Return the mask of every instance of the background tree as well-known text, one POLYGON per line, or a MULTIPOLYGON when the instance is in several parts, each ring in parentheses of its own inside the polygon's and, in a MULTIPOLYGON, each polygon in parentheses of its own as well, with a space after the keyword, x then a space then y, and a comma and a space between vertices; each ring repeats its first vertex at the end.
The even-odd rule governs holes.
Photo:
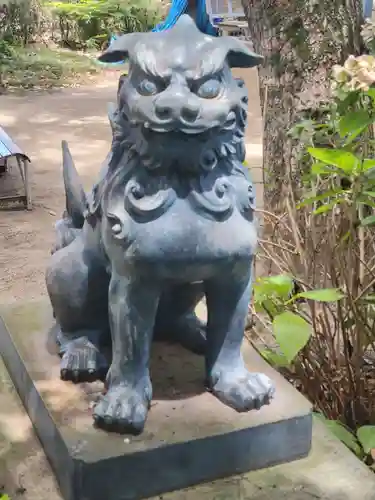
MULTIPOLYGON (((375 408, 373 401, 375 373, 375 170, 373 133, 375 120, 375 25, 369 21, 363 29, 362 0, 244 0, 255 50, 265 56, 265 62, 259 72, 262 105, 264 118, 264 174, 265 186, 264 237, 259 240, 259 257, 265 277, 254 284, 255 322, 258 336, 267 347, 266 356, 288 376, 313 403, 315 408, 337 425, 337 421, 351 428, 346 444, 375 468, 375 461, 369 454, 370 447, 364 444, 363 434, 375 431, 375 408), (270 342, 264 332, 272 334, 270 342), (358 450, 358 439, 364 448, 358 450)), ((343 433, 340 423, 337 434, 343 433)))
POLYGON ((265 206, 269 210, 278 212, 281 208, 280 204, 285 198, 284 188, 286 184, 295 184, 301 176, 296 160, 296 145, 288 135, 291 126, 303 118, 315 117, 328 98, 330 75, 334 64, 342 64, 350 54, 359 55, 362 50, 360 31, 362 23, 362 0, 243 0, 244 9, 248 20, 255 51, 265 56, 265 63, 259 70, 261 104, 265 120, 264 127, 264 185, 265 206))

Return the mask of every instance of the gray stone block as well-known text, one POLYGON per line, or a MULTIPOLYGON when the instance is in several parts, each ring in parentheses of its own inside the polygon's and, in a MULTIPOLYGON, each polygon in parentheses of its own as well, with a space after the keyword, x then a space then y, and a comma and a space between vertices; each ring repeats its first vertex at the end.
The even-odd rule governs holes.
POLYGON ((312 430, 311 405, 275 371, 267 365, 253 349, 244 344, 244 356, 251 370, 265 372, 276 385, 276 397, 270 406, 249 413, 239 414, 224 405, 203 389, 203 359, 173 345, 154 344, 151 370, 154 387, 154 399, 144 433, 139 437, 108 434, 93 427, 91 409, 103 387, 100 383, 75 385, 61 381, 59 377, 59 360, 48 344, 46 330, 52 320, 48 304, 42 301, 8 309, 3 316, 8 327, 0 320, 0 351, 6 366, 25 406, 56 475, 65 500, 121 500, 140 499, 216 479, 304 457, 310 451, 312 430))

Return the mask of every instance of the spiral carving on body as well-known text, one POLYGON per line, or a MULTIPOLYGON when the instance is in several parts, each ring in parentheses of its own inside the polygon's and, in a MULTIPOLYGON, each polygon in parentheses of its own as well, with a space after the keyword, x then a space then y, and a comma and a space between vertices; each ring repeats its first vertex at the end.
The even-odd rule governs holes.
POLYGON ((192 187, 189 198, 194 208, 203 215, 207 215, 220 219, 228 217, 232 214, 234 206, 234 197, 233 188, 227 176, 223 176, 212 180, 206 177, 202 177, 192 183, 192 187))
POLYGON ((143 222, 150 221, 163 215, 173 203, 176 198, 176 192, 161 179, 156 182, 144 186, 134 179, 132 179, 126 184, 124 195, 124 200, 125 208, 129 214, 136 218, 141 218, 143 222))

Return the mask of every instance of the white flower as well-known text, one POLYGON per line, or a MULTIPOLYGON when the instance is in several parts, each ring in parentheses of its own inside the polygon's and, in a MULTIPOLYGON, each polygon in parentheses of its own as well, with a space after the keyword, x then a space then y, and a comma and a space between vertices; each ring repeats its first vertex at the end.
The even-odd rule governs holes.
POLYGON ((339 65, 334 65, 332 69, 332 76, 335 81, 336 79, 336 82, 343 83, 347 81, 349 77, 349 73, 347 72, 345 68, 339 65))
POLYGON ((356 58, 352 55, 350 55, 346 61, 345 60, 344 67, 345 69, 350 71, 356 68, 357 64, 357 62, 356 58))

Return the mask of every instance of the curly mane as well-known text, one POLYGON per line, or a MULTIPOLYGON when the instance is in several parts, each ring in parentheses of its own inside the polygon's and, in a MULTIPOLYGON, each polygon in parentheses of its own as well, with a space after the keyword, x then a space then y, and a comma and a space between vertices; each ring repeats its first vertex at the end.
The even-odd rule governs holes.
MULTIPOLYGON (((92 193, 90 214, 96 218, 100 218, 102 210, 103 199, 110 192, 121 190, 123 193, 136 168, 156 171, 163 168, 163 165, 153 165, 153 158, 146 146, 140 148, 136 141, 131 124, 120 103, 120 92, 124 82, 127 77, 123 74, 120 78, 117 95, 117 106, 109 114, 109 118, 113 135, 112 140, 110 158, 102 172, 99 182, 94 185, 92 193)), ((242 164, 245 158, 245 145, 244 138, 247 119, 247 95, 243 80, 236 79, 238 87, 244 90, 240 105, 234 112, 236 116, 236 127, 232 130, 218 134, 214 134, 209 146, 210 151, 214 153, 213 158, 216 163, 225 164, 225 169, 229 174, 233 169, 237 170, 238 163, 242 164)), ((133 193, 136 188, 132 186, 133 193)))

